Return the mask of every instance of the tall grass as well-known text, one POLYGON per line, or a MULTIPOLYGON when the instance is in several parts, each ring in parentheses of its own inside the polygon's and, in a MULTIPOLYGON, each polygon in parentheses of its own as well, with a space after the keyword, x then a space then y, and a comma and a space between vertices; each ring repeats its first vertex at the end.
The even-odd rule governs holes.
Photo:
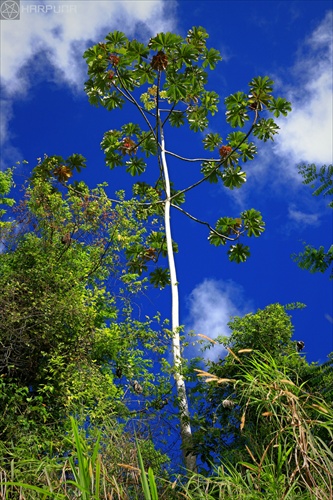
MULTIPOLYGON (((217 465, 209 478, 196 472, 172 482, 158 478, 150 466, 146 472, 140 445, 136 442, 135 455, 131 455, 131 463, 108 464, 108 455, 103 456, 100 434, 93 440, 87 439, 75 420, 71 418, 72 439, 70 446, 73 454, 61 463, 45 458, 37 462, 12 463, 8 470, 0 470, 0 498, 4 500, 63 500, 182 500, 333 500, 333 409, 318 395, 309 394, 303 385, 268 355, 255 354, 246 363, 239 378, 232 381, 241 395, 241 429, 246 434, 248 411, 254 411, 257 417, 258 436, 263 437, 259 427, 264 424, 268 434, 255 444, 256 433, 246 446, 248 459, 234 466, 229 464, 217 465), (24 470, 29 481, 24 481, 24 470)), ((201 371, 209 382, 222 382, 215 376, 201 371)))

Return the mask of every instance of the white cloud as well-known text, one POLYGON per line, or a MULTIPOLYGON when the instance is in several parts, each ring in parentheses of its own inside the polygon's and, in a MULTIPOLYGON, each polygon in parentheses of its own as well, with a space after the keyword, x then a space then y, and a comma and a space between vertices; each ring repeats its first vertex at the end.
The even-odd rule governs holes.
POLYGON ((129 36, 150 36, 160 31, 172 30, 174 23, 173 13, 175 2, 171 0, 167 2, 160 0, 138 0, 134 1, 120 0, 107 1, 93 0, 42 1, 38 0, 28 1, 21 0, 20 20, 1 23, 1 83, 4 100, 2 104, 1 138, 2 144, 10 139, 7 132, 12 113, 13 100, 27 96, 30 87, 34 81, 46 80, 61 84, 67 83, 74 91, 82 90, 86 77, 86 66, 82 56, 84 49, 103 39, 108 32, 117 29, 124 32, 129 36))
POLYGON ((300 210, 296 210, 295 205, 290 205, 288 209, 288 216, 292 221, 296 222, 298 226, 300 225, 304 227, 307 226, 315 226, 319 225, 320 220, 319 214, 315 214, 306 213, 300 210))
MULTIPOLYGON (((272 76, 275 83, 276 94, 287 98, 292 104, 292 111, 287 117, 276 120, 280 127, 279 134, 275 136, 274 142, 263 143, 258 140, 258 154, 254 161, 246 164, 244 168, 248 175, 248 182, 239 190, 230 191, 229 195, 236 205, 243 209, 254 191, 257 197, 267 198, 271 196, 273 191, 274 196, 286 196, 286 191, 292 199, 297 195, 299 201, 300 189, 302 185, 302 177, 298 172, 297 165, 302 163, 309 164, 314 163, 319 166, 333 163, 333 82, 332 33, 333 11, 330 11, 314 31, 301 43, 299 51, 295 55, 295 62, 292 68, 281 68, 281 73, 272 76), (285 77, 288 73, 289 84, 285 77)), ((308 202, 308 188, 304 193, 308 202)), ((313 214, 308 220, 314 222, 313 214)))
MULTIPOLYGON (((82 60, 82 53, 88 42, 96 43, 110 31, 118 29, 130 36, 141 31, 149 35, 162 30, 171 29, 174 19, 165 12, 166 4, 162 0, 110 1, 91 0, 85 1, 70 0, 66 2, 46 0, 42 2, 38 1, 21 1, 21 20, 14 22, 2 23, 1 73, 2 83, 8 92, 12 93, 26 89, 28 82, 25 74, 22 75, 22 70, 33 56, 43 51, 48 57, 48 63, 60 71, 61 79, 72 85, 81 86, 85 75, 85 64, 82 60)), ((34 75, 34 69, 30 68, 30 80, 34 75)), ((170 1, 169 7, 174 4, 170 1)))
POLYGON ((330 11, 316 29, 303 44, 300 50, 294 67, 291 72, 293 79, 296 83, 289 91, 289 99, 292 103, 293 110, 288 117, 280 120, 279 124, 281 128, 273 149, 275 153, 283 159, 292 177, 295 176, 294 165, 303 161, 307 163, 328 164, 333 162, 333 129, 332 122, 333 96, 332 67, 333 63, 332 54, 332 33, 333 11, 330 11))
POLYGON ((12 116, 12 109, 11 105, 9 101, 5 99, 1 99, 0 102, 1 115, 0 116, 0 143, 1 145, 8 136, 8 122, 12 116), (3 118, 6 117, 6 119, 3 118))
MULTIPOLYGON (((195 287, 188 298, 188 304, 189 314, 186 323, 186 330, 188 333, 191 329, 195 333, 194 342, 188 349, 192 356, 199 355, 203 355, 199 351, 200 347, 200 338, 196 334, 202 334, 214 340, 217 336, 230 336, 230 330, 227 324, 234 315, 243 315, 251 309, 250 305, 245 303, 243 296, 243 289, 238 285, 231 281, 224 282, 211 279, 206 279, 195 287)), ((215 345, 212 349, 206 350, 203 354, 206 359, 215 360, 225 355, 226 351, 221 345, 215 345)), ((188 351, 186 356, 190 357, 188 351)))

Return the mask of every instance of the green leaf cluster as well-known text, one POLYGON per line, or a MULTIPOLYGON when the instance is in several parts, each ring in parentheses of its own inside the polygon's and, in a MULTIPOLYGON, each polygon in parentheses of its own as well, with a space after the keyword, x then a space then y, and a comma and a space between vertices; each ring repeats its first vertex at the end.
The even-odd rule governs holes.
POLYGON ((272 94, 273 90, 273 81, 267 76, 263 77, 259 76, 252 79, 249 84, 249 94, 247 95, 243 92, 239 91, 229 96, 225 100, 226 110, 226 116, 227 120, 233 128, 237 127, 242 128, 250 118, 250 112, 255 113, 255 120, 254 135, 260 139, 266 141, 273 138, 279 128, 272 118, 267 119, 262 117, 257 121, 261 112, 272 113, 276 119, 281 115, 286 116, 291 110, 291 104, 286 99, 279 97, 275 98, 272 94))
POLYGON ((170 110, 170 123, 174 126, 178 126, 186 118, 191 129, 195 131, 202 131, 208 126, 207 115, 217 113, 219 98, 215 92, 206 90, 207 76, 204 68, 214 69, 221 56, 216 49, 206 47, 206 40, 208 36, 203 27, 190 29, 187 38, 171 33, 160 33, 153 37, 146 46, 136 40, 129 40, 122 32, 115 32, 107 35, 105 41, 88 49, 84 54, 88 67, 89 79, 86 84, 86 91, 92 104, 105 106, 109 110, 122 107, 126 99, 132 100, 127 93, 146 84, 151 85, 140 95, 146 111, 153 111, 160 105, 159 100, 163 99, 172 106, 170 110), (174 107, 179 104, 182 108, 179 113, 175 112, 174 107), (160 66, 155 62, 164 59, 160 66), (163 72, 163 85, 160 86, 162 74, 163 72))
MULTIPOLYGON (((10 207, 14 205, 15 201, 13 198, 8 198, 7 196, 10 192, 13 185, 13 169, 8 169, 4 171, 0 171, 0 205, 4 205, 10 207)), ((10 228, 11 224, 10 221, 1 220, 6 213, 6 209, 0 207, 0 242, 3 237, 3 232, 10 228)))
MULTIPOLYGON (((225 245, 229 241, 233 241, 238 240, 241 236, 245 234, 249 237, 257 237, 261 235, 265 228, 265 224, 263 220, 260 212, 254 209, 250 209, 241 213, 239 218, 223 217, 218 220, 214 229, 210 231, 209 242, 215 246, 225 245)), ((238 242, 231 245, 228 251, 229 260, 238 263, 245 262, 250 255, 250 251, 249 247, 238 242)))
MULTIPOLYGON (((299 165, 298 170, 299 174, 303 177, 303 183, 310 186, 314 190, 313 193, 314 196, 321 196, 326 197, 333 198, 333 165, 324 165, 319 168, 314 164, 308 165, 299 165)), ((333 208, 333 200, 330 200, 328 204, 329 208, 333 208)))
POLYGON ((101 146, 105 154, 106 164, 112 169, 119 166, 125 166, 127 172, 133 176, 140 175, 146 171, 146 161, 141 157, 136 156, 138 152, 142 154, 147 158, 152 155, 156 155, 157 149, 156 143, 151 133, 147 132, 142 132, 139 126, 133 123, 128 123, 119 130, 110 130, 104 134, 101 146))
MULTIPOLYGON (((110 168, 123 167, 133 176, 139 176, 147 171, 148 157, 158 157, 158 180, 149 187, 146 183, 138 183, 133 192, 140 197, 142 204, 138 209, 138 217, 146 220, 155 214, 159 216, 163 214, 166 195, 161 167, 163 163, 160 139, 168 124, 177 128, 187 123, 193 132, 204 132, 209 124, 209 115, 214 115, 218 110, 220 97, 217 93, 206 88, 208 80, 207 68, 214 69, 221 58, 217 49, 207 47, 208 33, 200 26, 189 30, 185 38, 173 33, 159 33, 150 39, 147 45, 127 38, 123 33, 116 31, 106 36, 105 41, 88 49, 84 55, 88 65, 89 80, 86 85, 86 91, 89 97, 103 106, 107 104, 109 97, 119 96, 119 108, 126 101, 140 112, 146 131, 138 125, 130 123, 117 130, 111 130, 105 133, 101 146, 105 153, 106 163, 110 168), (140 89, 140 102, 136 96, 136 88, 140 89)), ((246 173, 242 164, 254 159, 258 149, 250 139, 251 134, 264 142, 273 139, 279 128, 272 117, 286 116, 291 109, 290 103, 285 98, 273 96, 273 81, 267 76, 257 76, 250 81, 248 92, 239 91, 225 98, 226 121, 234 130, 227 134, 224 142, 219 132, 209 132, 203 139, 204 149, 210 152, 218 151, 218 157, 201 160, 202 181, 221 183, 228 189, 240 189, 246 181, 246 173), (252 115, 253 121, 248 131, 241 130, 249 121, 252 115)), ((237 241, 229 250, 229 259, 235 262, 245 262, 249 255, 249 248, 237 241)), ((255 221, 255 217, 247 221, 248 229, 244 227, 242 233, 251 236, 259 236, 263 230, 262 220, 255 221)), ((194 185, 179 192, 173 190, 171 198, 173 205, 179 205, 184 202, 184 193, 194 185)), ((216 246, 226 242, 218 229, 210 232, 209 240, 216 246)), ((132 268, 136 272, 148 268, 141 263, 132 268)), ((241 234, 234 234, 234 240, 241 234)))
MULTIPOLYGON (((328 204, 328 208, 333 208, 333 165, 328 166, 324 165, 319 168, 314 164, 309 165, 299 165, 298 170, 303 178, 303 183, 310 186, 314 190, 312 195, 332 198, 331 199, 328 204)), ((303 252, 292 255, 293 260, 298 263, 298 266, 313 273, 319 272, 323 273, 331 267, 333 263, 333 245, 330 246, 327 251, 322 245, 316 249, 313 245, 306 244, 303 252)), ((330 274, 330 279, 333 279, 333 267, 330 274)))

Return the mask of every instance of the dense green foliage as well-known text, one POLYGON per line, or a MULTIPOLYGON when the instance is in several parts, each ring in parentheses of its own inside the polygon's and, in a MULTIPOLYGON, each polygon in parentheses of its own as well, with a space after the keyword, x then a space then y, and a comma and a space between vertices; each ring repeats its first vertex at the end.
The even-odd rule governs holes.
MULTIPOLYGON (((145 284, 129 271, 130 262, 126 261, 125 250, 141 242, 145 230, 134 216, 134 206, 130 203, 112 203, 101 186, 91 190, 81 181, 66 187, 58 174, 63 162, 59 157, 46 158, 35 167, 24 197, 11 218, 1 227, 0 284, 2 292, 0 298, 0 336, 1 354, 0 375, 2 416, 0 422, 1 451, 0 466, 9 469, 11 460, 26 459, 37 460, 44 456, 61 458, 69 451, 66 436, 70 415, 74 415, 81 425, 89 422, 91 432, 101 425, 115 436, 120 433, 119 418, 127 419, 130 414, 128 405, 135 396, 135 390, 141 379, 140 391, 148 391, 158 399, 160 391, 166 390, 164 382, 155 387, 156 374, 152 372, 150 358, 143 358, 143 351, 154 347, 155 351, 163 353, 167 336, 162 326, 152 329, 151 320, 139 321, 132 316, 130 296, 145 284), (124 384, 116 383, 120 376, 124 384)), ((121 445, 120 449, 130 451, 130 446, 121 445)), ((111 453, 106 445, 105 454, 111 453)))
MULTIPOLYGON (((234 465, 247 454, 244 444, 265 442, 268 435, 265 425, 257 426, 257 416, 255 412, 248 418, 247 433, 240 431, 240 425, 242 414, 242 409, 240 402, 242 395, 238 393, 238 387, 228 383, 216 386, 201 383, 195 389, 193 402, 199 405, 196 415, 196 425, 198 429, 195 434, 196 444, 205 462, 213 463, 217 460, 227 460, 234 465)), ((225 348, 225 357, 215 362, 208 362, 209 372, 221 379, 234 379, 241 374, 242 370, 248 367, 255 352, 269 353, 276 361, 280 360, 288 366, 302 366, 305 362, 296 352, 295 344, 291 340, 293 330, 291 321, 281 305, 275 304, 253 314, 248 314, 243 318, 237 317, 233 318, 229 325, 231 332, 230 337, 218 339, 225 348)))
MULTIPOLYGON (((225 355, 217 361, 190 365, 180 357, 180 324, 161 322, 158 312, 154 318, 135 316, 133 302, 151 286, 162 288, 169 284, 178 290, 178 281, 173 282, 172 256, 178 250, 167 224, 171 207, 209 228, 209 242, 217 247, 227 244, 230 262, 243 263, 251 253, 242 237, 259 237, 266 227, 259 211, 251 207, 236 217, 220 216, 214 226, 184 211, 185 193, 204 183, 220 183, 227 189, 239 189, 247 179, 243 166, 256 156, 256 146, 249 139, 251 134, 263 142, 273 138, 279 129, 273 119, 290 112, 290 102, 273 95, 273 83, 268 76, 252 78, 247 92, 239 91, 225 99, 227 129, 225 140, 217 133, 207 133, 203 139, 203 150, 212 158, 188 159, 165 149, 165 130, 187 124, 193 133, 206 131, 210 116, 218 111, 219 95, 207 87, 208 69, 213 70, 220 59, 218 50, 206 46, 208 35, 202 27, 190 29, 185 39, 172 33, 159 33, 145 45, 116 31, 85 52, 89 75, 86 90, 91 102, 113 110, 130 103, 139 114, 141 125, 131 123, 105 133, 102 144, 109 168, 123 167, 134 177, 155 166, 153 183, 135 182, 130 202, 121 191, 112 200, 106 193, 107 184, 91 188, 79 179, 86 160, 76 153, 66 159, 56 156, 39 159, 23 189, 23 197, 12 194, 14 169, 0 172, 0 282, 0 497, 6 499, 143 499, 255 499, 327 500, 332 498, 333 468, 333 380, 332 359, 320 366, 307 363, 293 337, 293 326, 286 307, 276 303, 249 315, 230 319, 231 335, 209 343, 224 345, 225 355), (179 464, 171 463, 171 473, 164 467, 171 459, 155 448, 161 433, 166 440, 170 426, 165 407, 173 425, 179 417, 181 438, 184 425, 193 426, 193 438, 183 448, 186 471, 179 476, 179 464), (178 190, 168 177, 167 156, 198 164, 198 182, 178 190), (171 374, 176 381, 190 381, 191 411, 184 410, 185 386, 173 390, 171 374), (171 342, 176 351, 173 368, 166 361, 171 342), (188 456, 202 459, 198 470, 187 460, 188 456), (169 260, 168 268, 158 264, 166 256, 169 260)), ((318 171, 311 166, 301 172, 306 182, 321 181, 314 194, 331 194, 331 167, 318 171)))
MULTIPOLYGON (((210 489, 219 495, 215 498, 262 498, 291 498, 296 499, 311 498, 330 499, 332 494, 333 468, 333 418, 332 402, 325 401, 320 393, 314 392, 310 393, 307 384, 301 382, 300 370, 294 353, 283 356, 273 356, 269 353, 246 349, 241 349, 235 352, 230 350, 234 378, 222 378, 211 373, 198 371, 199 376, 203 377, 212 387, 209 394, 216 392, 229 399, 220 401, 230 423, 230 432, 236 437, 235 446, 229 440, 229 446, 224 445, 226 453, 221 458, 222 464, 210 489), (223 401, 233 401, 235 406, 223 405, 223 401), (227 390, 233 387, 233 395, 227 390)), ((201 487, 211 481, 201 481, 201 487)), ((220 411, 218 418, 223 418, 220 411)))

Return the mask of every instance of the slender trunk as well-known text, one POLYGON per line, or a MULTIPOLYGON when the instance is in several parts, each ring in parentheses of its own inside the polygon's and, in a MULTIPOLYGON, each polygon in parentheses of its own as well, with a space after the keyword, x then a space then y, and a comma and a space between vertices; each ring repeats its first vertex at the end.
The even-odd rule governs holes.
POLYGON ((172 243, 172 237, 170 219, 170 199, 171 193, 168 169, 165 153, 165 146, 164 133, 160 117, 159 118, 159 123, 161 147, 161 158, 165 183, 166 197, 164 213, 168 260, 171 284, 172 306, 172 345, 175 373, 174 377, 176 383, 177 395, 179 400, 180 426, 184 463, 186 468, 192 471, 196 471, 196 456, 189 451, 192 447, 192 433, 190 424, 188 403, 184 378, 182 374, 179 323, 179 302, 178 285, 174 255, 172 243))

